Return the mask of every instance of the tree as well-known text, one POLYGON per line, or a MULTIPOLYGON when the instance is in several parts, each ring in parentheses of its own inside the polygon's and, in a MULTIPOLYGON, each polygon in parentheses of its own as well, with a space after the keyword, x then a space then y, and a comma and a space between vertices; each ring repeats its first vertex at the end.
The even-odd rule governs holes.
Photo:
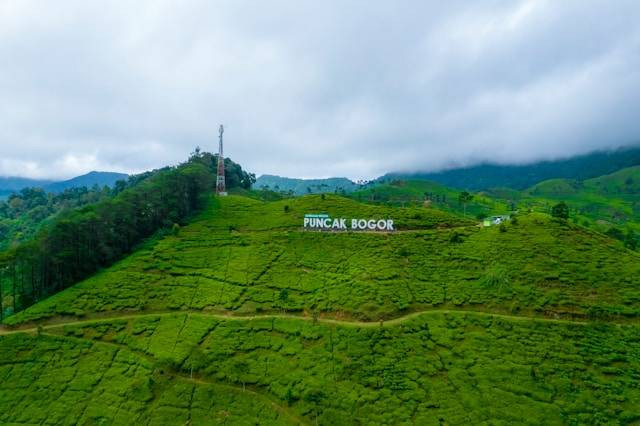
MULTIPOLYGON (((74 209, 64 210, 39 230, 33 240, 17 244, 3 256, 7 267, 4 279, 10 287, 14 313, 44 296, 60 291, 93 274, 99 269, 109 266, 130 252, 134 246, 160 229, 175 229, 204 206, 213 185, 213 173, 202 154, 176 167, 164 168, 134 179, 117 196, 97 188, 72 193, 81 196, 99 193, 109 197, 98 202, 74 209)), ((21 194, 25 197, 19 204, 23 206, 30 204, 24 200, 43 199, 40 193, 32 191, 21 194)))
POLYGON ((461 205, 462 203, 463 207, 463 213, 465 217, 466 215, 466 207, 469 202, 473 200, 473 195, 466 191, 462 191, 459 195, 458 199, 461 205))
POLYGON ((625 247, 626 247, 632 250, 636 250, 638 246, 638 239, 636 235, 632 230, 628 230, 624 242, 625 247))
POLYGON ((232 366, 234 374, 238 377, 236 378, 241 381, 243 385, 243 393, 246 389, 246 380, 245 378, 249 371, 250 370, 249 365, 246 361, 237 361, 232 366))
POLYGON ((551 214, 554 217, 564 219, 568 219, 569 215, 569 209, 568 205, 564 202, 562 201, 552 207, 551 214))
POLYGON ((289 299, 289 291, 287 288, 283 288, 279 293, 278 298, 281 303, 283 308, 286 313, 286 306, 289 299))
POLYGON ((463 242, 463 239, 459 232, 455 231, 454 230, 450 236, 449 241, 452 243, 459 243, 463 242))
POLYGON ((313 388, 305 393, 304 397, 304 401, 308 403, 312 406, 315 413, 315 424, 318 425, 318 417, 321 405, 326 396, 323 391, 319 388, 313 388))
POLYGON ((0 321, 4 321, 4 313, 3 294, 3 279, 5 268, 1 263, 0 265, 0 321))

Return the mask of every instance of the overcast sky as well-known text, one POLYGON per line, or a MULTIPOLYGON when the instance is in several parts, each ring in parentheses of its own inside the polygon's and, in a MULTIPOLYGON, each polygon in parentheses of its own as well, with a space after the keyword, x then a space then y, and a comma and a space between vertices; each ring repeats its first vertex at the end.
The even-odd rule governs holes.
POLYGON ((0 0, 0 175, 65 178, 93 170, 135 172, 183 161, 197 144, 206 150, 217 151, 217 127, 225 123, 225 153, 251 171, 297 177, 329 177, 371 178, 392 170, 429 170, 478 162, 527 162, 640 143, 640 2, 616 0, 482 1, 249 1, 177 1, 0 0))

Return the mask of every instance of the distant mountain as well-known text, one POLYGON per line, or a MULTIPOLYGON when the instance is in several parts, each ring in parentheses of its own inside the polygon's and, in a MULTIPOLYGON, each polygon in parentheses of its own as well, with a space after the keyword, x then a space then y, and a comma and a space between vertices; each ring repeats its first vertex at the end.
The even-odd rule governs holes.
POLYGON ((26 178, 16 177, 0 177, 0 192, 9 192, 18 191, 23 188, 28 187, 42 187, 50 184, 54 181, 46 180, 39 180, 26 178))
POLYGON ((343 190, 346 192, 351 192, 357 190, 360 186, 354 182, 346 178, 309 179, 301 179, 289 178, 272 175, 261 175, 253 185, 253 189, 260 189, 266 187, 271 190, 278 191, 292 191, 297 195, 301 195, 309 193, 322 193, 333 192, 343 190))
POLYGON ((623 168, 640 165, 640 147, 636 147, 607 151, 602 151, 561 160, 540 162, 524 165, 506 165, 484 164, 470 167, 453 169, 434 173, 390 173, 380 178, 380 180, 401 179, 415 179, 435 181, 450 187, 474 190, 484 190, 492 188, 503 187, 522 190, 533 186, 542 181, 558 178, 584 180, 612 173, 623 168))
POLYGON ((125 180, 129 177, 127 174, 111 172, 106 172, 92 171, 92 172, 65 181, 55 182, 44 186, 44 189, 48 192, 61 192, 69 188, 86 187, 91 187, 95 185, 101 186, 108 186, 112 187, 117 180, 125 180))
POLYGON ((0 196, 6 196, 12 193, 28 187, 37 187, 42 188, 48 192, 60 192, 70 188, 87 186, 85 187, 91 187, 96 184, 99 186, 113 186, 117 180, 127 180, 128 174, 109 172, 101 172, 93 171, 87 174, 63 181, 40 180, 16 177, 0 177, 0 196))

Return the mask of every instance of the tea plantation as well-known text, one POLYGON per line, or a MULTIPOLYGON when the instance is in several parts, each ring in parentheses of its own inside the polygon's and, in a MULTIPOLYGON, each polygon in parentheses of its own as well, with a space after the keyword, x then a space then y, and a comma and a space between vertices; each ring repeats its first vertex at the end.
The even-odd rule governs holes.
POLYGON ((206 211, 170 236, 152 239, 128 258, 86 280, 6 319, 0 338, 0 424, 426 424, 570 424, 593 423, 631 424, 640 422, 640 256, 603 235, 543 214, 524 215, 503 227, 482 228, 470 220, 431 208, 399 208, 362 204, 339 196, 311 196, 268 203, 237 196, 213 199, 206 211), (334 217, 395 219, 396 233, 302 231, 305 213, 327 213, 334 217))

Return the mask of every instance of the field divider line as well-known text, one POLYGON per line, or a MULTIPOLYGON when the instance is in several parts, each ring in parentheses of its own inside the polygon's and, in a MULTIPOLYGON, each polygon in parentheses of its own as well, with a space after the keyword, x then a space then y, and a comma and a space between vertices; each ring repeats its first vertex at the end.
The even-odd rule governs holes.
MULTIPOLYGON (((3 327, 0 331, 0 336, 18 333, 26 333, 58 328, 70 325, 79 325, 126 320, 149 317, 159 317, 175 315, 190 315, 223 320, 229 320, 246 321, 262 319, 290 319, 349 327, 358 327, 362 328, 373 327, 395 326, 422 316, 447 314, 456 315, 472 315, 497 318, 513 321, 534 321, 558 324, 586 325, 593 324, 604 324, 600 322, 550 318, 512 315, 460 309, 434 309, 413 312, 403 316, 391 319, 370 321, 348 320, 281 313, 249 315, 238 315, 187 310, 181 311, 172 310, 168 311, 141 312, 123 315, 106 316, 82 319, 75 319, 67 321, 59 321, 48 324, 44 323, 37 326, 12 328, 3 327)), ((605 322, 609 324, 618 326, 629 325, 613 322, 605 322)))

